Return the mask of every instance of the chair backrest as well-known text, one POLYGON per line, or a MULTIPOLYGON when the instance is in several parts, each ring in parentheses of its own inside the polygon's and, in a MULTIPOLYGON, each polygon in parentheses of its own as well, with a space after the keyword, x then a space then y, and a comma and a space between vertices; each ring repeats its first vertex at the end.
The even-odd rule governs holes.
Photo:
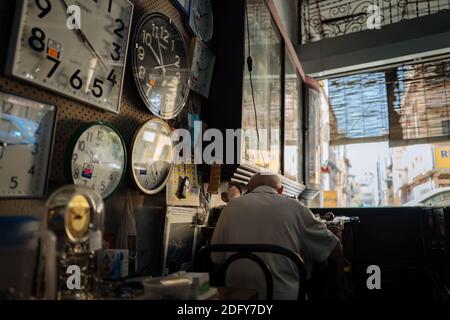
POLYGON ((304 263, 301 257, 293 251, 276 245, 258 244, 213 244, 215 245, 204 246, 199 252, 198 259, 200 263, 200 268, 205 266, 207 261, 211 262, 211 254, 219 252, 233 253, 221 266, 221 280, 225 283, 226 272, 229 266, 235 261, 243 259, 249 259, 255 262, 262 270, 264 274, 266 282, 267 300, 273 300, 273 277, 269 266, 260 257, 255 254, 260 253, 267 253, 281 255, 291 260, 296 266, 298 270, 299 280, 299 285, 298 300, 306 300, 306 273, 304 263))

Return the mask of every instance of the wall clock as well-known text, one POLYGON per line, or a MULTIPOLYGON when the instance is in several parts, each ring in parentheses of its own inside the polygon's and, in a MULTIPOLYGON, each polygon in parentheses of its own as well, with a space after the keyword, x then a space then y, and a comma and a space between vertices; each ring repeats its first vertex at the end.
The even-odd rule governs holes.
POLYGON ((54 135, 57 110, 55 106, 45 104, 28 99, 0 92, 0 198, 39 198, 45 196, 54 135))
POLYGON ((188 15, 189 13, 190 8, 191 0, 173 0, 176 5, 180 8, 185 15, 188 15))
POLYGON ((215 61, 215 57, 211 50, 197 38, 194 38, 193 43, 191 70, 192 70, 191 76, 190 89, 198 93, 207 98, 208 98, 213 74, 215 61))
POLYGON ((131 159, 131 169, 133 178, 136 184, 141 191, 147 194, 156 194, 164 188, 170 176, 173 167, 172 163, 173 153, 173 148, 171 136, 172 132, 169 126, 163 121, 159 119, 154 119, 147 122, 136 131, 132 144, 131 159))
POLYGON ((157 13, 153 13, 143 17, 143 18, 138 24, 135 35, 132 56, 133 74, 139 93, 145 104, 153 114, 163 119, 171 119, 177 116, 186 104, 189 92, 190 71, 187 50, 185 42, 181 34, 172 20, 163 14, 157 13))
POLYGON ((192 0, 191 4, 189 20, 189 25, 194 34, 198 37, 204 42, 208 42, 212 39, 214 26, 212 5, 210 0, 192 0))
POLYGON ((64 0, 19 0, 17 4, 15 26, 11 40, 7 64, 6 73, 10 75, 93 106, 117 113, 120 109, 120 103, 133 8, 132 4, 126 0, 106 0, 86 1, 64 0), (67 26, 67 7, 74 4, 78 5, 81 10, 81 29, 70 30, 67 26))
POLYGON ((83 126, 74 136, 66 154, 65 166, 67 179, 76 185, 96 190, 105 198, 111 195, 118 189, 125 174, 127 161, 125 144, 120 134, 112 126, 99 122, 83 126))

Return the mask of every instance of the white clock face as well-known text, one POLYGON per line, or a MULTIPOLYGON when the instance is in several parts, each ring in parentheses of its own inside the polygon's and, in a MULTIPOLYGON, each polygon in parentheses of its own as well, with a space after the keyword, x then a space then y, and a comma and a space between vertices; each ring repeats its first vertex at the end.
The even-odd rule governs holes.
POLYGON ((140 190, 147 194, 154 194, 163 189, 172 171, 172 167, 173 147, 171 137, 171 131, 166 123, 159 119, 155 119, 146 123, 139 129, 135 135, 133 142, 132 158, 131 160, 133 177, 140 190))
POLYGON ((0 197, 44 197, 48 174, 56 116, 56 107, 11 95, 0 93, 0 197))
POLYGON ((215 61, 215 57, 209 48, 200 41, 194 38, 195 44, 192 65, 192 72, 190 86, 191 90, 196 92, 207 98, 209 97, 209 93, 213 74, 215 61))
POLYGON ((21 11, 20 20, 14 24, 19 26, 12 38, 7 66, 7 73, 19 78, 88 104, 110 111, 118 113, 120 108, 120 101, 133 8, 132 4, 126 0, 92 0, 86 1, 64 0, 20 0, 17 8, 21 11), (81 28, 71 30, 67 25, 68 17, 67 8, 72 5, 77 5, 80 9, 80 16, 81 28))
POLYGON ((70 167, 71 177, 75 185, 83 186, 98 191, 104 199, 111 195, 120 185, 126 169, 126 150, 123 140, 115 130, 109 126, 102 124, 95 124, 88 127, 76 140, 71 155, 71 162, 70 167))
POLYGON ((212 39, 213 33, 213 12, 212 7, 211 0, 192 0, 191 6, 191 10, 189 22, 190 27, 195 34, 204 42, 208 42, 212 39))

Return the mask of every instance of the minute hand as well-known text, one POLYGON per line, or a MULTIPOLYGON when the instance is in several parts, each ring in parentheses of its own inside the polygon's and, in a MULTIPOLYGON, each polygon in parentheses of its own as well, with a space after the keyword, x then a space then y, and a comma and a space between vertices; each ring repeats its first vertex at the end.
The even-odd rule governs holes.
MULTIPOLYGON (((106 65, 100 56, 96 51, 92 44, 90 42, 81 30, 82 29, 75 29, 75 31, 82 41, 90 50, 93 55, 97 58, 100 63, 105 69, 105 70, 109 70, 108 69, 106 65)), ((66 12, 67 14, 68 6, 65 1, 66 0, 61 0, 63 4, 66 9, 66 12)))

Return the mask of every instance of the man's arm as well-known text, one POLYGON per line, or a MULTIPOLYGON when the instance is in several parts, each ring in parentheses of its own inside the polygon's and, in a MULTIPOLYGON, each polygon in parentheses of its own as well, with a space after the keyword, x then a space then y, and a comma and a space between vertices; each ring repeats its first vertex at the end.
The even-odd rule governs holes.
POLYGON ((326 225, 316 218, 310 209, 298 203, 300 211, 299 220, 299 229, 300 241, 302 245, 302 249, 308 257, 318 262, 324 262, 329 258, 335 260, 342 259, 343 253, 342 245, 338 237, 328 230, 326 225))

